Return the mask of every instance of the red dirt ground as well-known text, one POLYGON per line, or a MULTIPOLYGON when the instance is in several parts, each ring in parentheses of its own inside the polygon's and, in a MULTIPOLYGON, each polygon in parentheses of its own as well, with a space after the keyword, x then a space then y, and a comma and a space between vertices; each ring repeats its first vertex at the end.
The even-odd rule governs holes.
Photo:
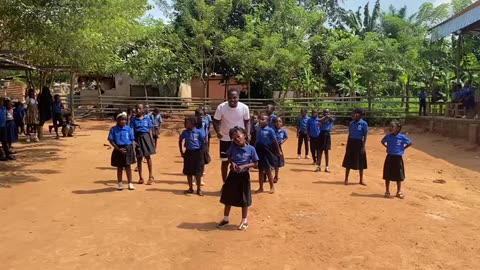
MULTIPOLYGON (((117 173, 109 166, 110 152, 105 145, 110 122, 91 121, 83 123, 75 138, 55 140, 48 135, 43 142, 36 144, 17 143, 18 161, 0 163, 0 269, 329 269, 480 269, 480 151, 464 142, 427 134, 417 129, 407 128, 414 145, 404 156, 406 165, 405 200, 383 198, 384 186, 381 177, 385 152, 379 142, 384 131, 375 128, 369 137, 367 148, 369 168, 366 172, 367 186, 343 185, 344 171, 341 167, 346 138, 345 128, 337 127, 333 139, 331 163, 332 174, 315 173, 311 160, 296 160, 296 140, 292 129, 289 133, 291 138, 284 147, 288 165, 282 169, 276 194, 254 195, 249 217, 250 228, 245 232, 236 231, 234 226, 221 230, 215 229, 215 223, 221 219, 223 207, 219 202, 220 178, 217 140, 213 140, 212 151, 213 162, 207 168, 205 197, 185 196, 186 180, 181 174, 182 161, 177 150, 177 131, 164 129, 160 142, 159 154, 154 157, 154 170, 157 183, 152 186, 136 185, 137 191, 115 191, 117 173)), ((235 226, 240 220, 240 209, 233 209, 231 219, 235 226)), ((252 189, 256 189, 258 176, 253 172, 252 189)), ((359 175, 353 171, 351 182, 356 183, 359 175)))

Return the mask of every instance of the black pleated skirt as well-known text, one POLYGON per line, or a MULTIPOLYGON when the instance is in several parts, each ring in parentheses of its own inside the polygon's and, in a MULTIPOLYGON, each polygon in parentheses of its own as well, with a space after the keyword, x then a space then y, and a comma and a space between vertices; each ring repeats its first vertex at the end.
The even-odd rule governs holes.
POLYGON ((186 150, 184 157, 184 161, 183 172, 184 175, 199 176, 203 174, 204 170, 204 166, 205 166, 203 154, 204 154, 202 149, 197 149, 199 150, 186 150))
POLYGON ((319 150, 321 151, 326 150, 330 150, 331 148, 331 136, 329 131, 321 131, 319 141, 319 150))
POLYGON ((155 149, 155 145, 152 137, 150 133, 146 132, 148 133, 135 133, 135 141, 137 144, 136 153, 139 158, 147 157, 155 154, 156 153, 155 149))
POLYGON ((387 155, 386 159, 385 160, 383 174, 383 179, 389 181, 404 181, 405 177, 404 163, 401 155, 387 155))
POLYGON ((222 204, 229 205, 237 207, 249 207, 252 203, 250 176, 249 172, 236 173, 232 171, 230 171, 226 180, 222 188, 222 192, 220 201, 222 204))
POLYGON ((133 150, 133 145, 129 145, 125 146, 119 147, 127 150, 125 154, 123 153, 119 150, 114 149, 111 156, 111 166, 123 168, 135 163, 136 162, 135 153, 134 148, 133 150))
POLYGON ((277 157, 278 159, 278 167, 284 167, 285 165, 285 161, 283 151, 281 145, 279 145, 281 153, 282 153, 281 156, 277 157))
POLYGON ((260 171, 267 170, 272 170, 277 167, 278 167, 279 160, 277 156, 274 153, 273 145, 258 144, 258 142, 255 148, 259 158, 258 164, 258 168, 260 171))
POLYGON ((350 138, 347 143, 346 151, 343 162, 342 166, 345 168, 356 170, 367 169, 367 158, 366 153, 361 154, 361 150, 363 146, 363 141, 359 139, 354 139, 350 138))
POLYGON ((6 138, 7 142, 12 143, 17 142, 18 140, 18 133, 16 125, 14 121, 15 120, 7 120, 6 123, 6 138))

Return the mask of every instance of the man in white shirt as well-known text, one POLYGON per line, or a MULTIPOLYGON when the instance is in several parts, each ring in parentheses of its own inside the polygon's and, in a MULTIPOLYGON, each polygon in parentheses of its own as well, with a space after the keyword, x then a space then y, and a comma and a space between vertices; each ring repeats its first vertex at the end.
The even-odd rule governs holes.
POLYGON ((231 144, 231 140, 229 134, 230 129, 237 127, 243 127, 246 131, 247 141, 250 141, 250 115, 248 106, 241 102, 239 102, 239 92, 234 89, 228 90, 228 97, 227 101, 219 105, 216 110, 213 121, 215 130, 218 138, 220 139, 220 157, 222 161, 222 167, 221 165, 223 183, 226 180, 228 171, 228 158, 226 153, 231 144))

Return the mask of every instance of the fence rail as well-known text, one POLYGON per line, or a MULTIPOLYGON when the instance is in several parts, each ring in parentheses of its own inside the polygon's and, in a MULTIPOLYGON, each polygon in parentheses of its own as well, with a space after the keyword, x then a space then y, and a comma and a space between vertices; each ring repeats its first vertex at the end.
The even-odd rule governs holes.
MULTIPOLYGON (((276 113, 284 118, 286 122, 293 122, 298 116, 301 108, 306 108, 310 111, 314 109, 321 111, 328 108, 338 118, 349 117, 353 108, 359 107, 365 109, 367 118, 374 119, 387 119, 398 118, 402 119, 418 112, 418 103, 417 98, 397 96, 367 97, 329 97, 307 98, 273 99, 242 99, 241 101, 249 106, 252 112, 257 111, 264 110, 267 104, 274 104, 276 107, 276 113)), ((87 96, 75 95, 73 98, 73 107, 75 115, 82 117, 95 117, 111 115, 120 110, 124 111, 129 107, 133 108, 136 104, 141 103, 148 105, 150 109, 158 108, 162 115, 169 116, 173 115, 180 116, 193 114, 195 109, 199 107, 207 107, 213 112, 220 103, 224 102, 224 99, 201 98, 159 97, 138 97, 116 96, 87 96)), ((63 100, 71 107, 72 101, 69 96, 62 96, 63 100)))

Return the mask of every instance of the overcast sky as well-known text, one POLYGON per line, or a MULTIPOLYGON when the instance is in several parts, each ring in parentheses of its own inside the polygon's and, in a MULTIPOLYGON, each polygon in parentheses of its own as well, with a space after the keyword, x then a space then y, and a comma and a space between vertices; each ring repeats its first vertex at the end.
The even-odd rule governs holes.
MULTIPOLYGON (((400 8, 406 5, 408 14, 412 14, 416 12, 421 5, 426 2, 431 2, 437 5, 443 3, 450 2, 450 0, 380 0, 381 8, 385 10, 391 5, 397 8, 400 8)), ((346 8, 346 9, 357 10, 359 6, 364 6, 368 1, 373 9, 373 7, 375 0, 343 0, 342 6, 346 8)), ((147 12, 147 14, 155 18, 163 18, 161 11, 157 7, 147 12)), ((153 6, 154 4, 154 0, 148 0, 153 6)), ((342 0, 339 1, 342 2, 342 0)))

